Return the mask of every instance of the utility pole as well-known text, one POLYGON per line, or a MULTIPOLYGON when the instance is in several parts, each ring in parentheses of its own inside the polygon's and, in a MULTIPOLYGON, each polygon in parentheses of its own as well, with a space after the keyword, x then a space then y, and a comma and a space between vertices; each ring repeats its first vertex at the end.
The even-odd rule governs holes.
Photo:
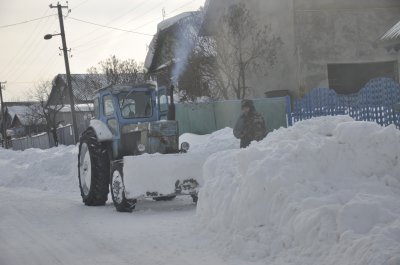
POLYGON ((66 71, 67 81, 67 85, 69 93, 71 110, 72 119, 75 142, 76 144, 79 140, 79 136, 77 126, 75 111, 74 101, 74 97, 72 87, 71 77, 70 72, 68 56, 68 51, 66 43, 66 40, 63 21, 62 8, 67 8, 68 10, 68 6, 63 6, 58 2, 56 6, 50 5, 50 8, 57 8, 58 12, 60 27, 63 49, 64 58, 66 71))
POLYGON ((7 136, 6 131, 7 133, 6 123, 6 119, 4 111, 4 105, 2 91, 3 89, 2 84, 4 84, 7 82, 1 82, 0 80, 0 94, 1 106, 2 124, 2 135, 3 141, 2 146, 6 149, 8 148, 7 141, 7 136))

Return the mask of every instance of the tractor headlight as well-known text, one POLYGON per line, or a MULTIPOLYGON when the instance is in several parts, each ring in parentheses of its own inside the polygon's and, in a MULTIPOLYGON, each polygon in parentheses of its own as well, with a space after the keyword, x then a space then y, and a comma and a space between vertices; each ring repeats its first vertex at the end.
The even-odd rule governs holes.
POLYGON ((138 151, 143 153, 146 149, 146 148, 144 144, 139 144, 137 145, 138 151))
POLYGON ((181 151, 186 152, 189 150, 190 146, 188 142, 183 142, 181 145, 181 151))

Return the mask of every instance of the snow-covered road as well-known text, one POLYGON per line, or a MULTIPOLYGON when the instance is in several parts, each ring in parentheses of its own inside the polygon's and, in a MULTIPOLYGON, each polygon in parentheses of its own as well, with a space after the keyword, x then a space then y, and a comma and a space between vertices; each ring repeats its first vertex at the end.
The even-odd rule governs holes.
MULTIPOLYGON (((225 259, 210 247, 206 239, 195 227, 195 205, 191 202, 191 198, 178 198, 171 202, 163 202, 143 201, 139 203, 136 211, 131 214, 117 213, 112 204, 108 203, 106 207, 87 207, 83 205, 78 193, 62 194, 26 189, 12 189, 0 187, 0 265, 14 265, 27 264, 32 265, 81 264, 90 265, 111 264, 115 265, 122 264, 174 264, 178 265, 199 264, 235 264, 234 260, 225 259)), ((237 264, 244 264, 239 260, 237 264)))

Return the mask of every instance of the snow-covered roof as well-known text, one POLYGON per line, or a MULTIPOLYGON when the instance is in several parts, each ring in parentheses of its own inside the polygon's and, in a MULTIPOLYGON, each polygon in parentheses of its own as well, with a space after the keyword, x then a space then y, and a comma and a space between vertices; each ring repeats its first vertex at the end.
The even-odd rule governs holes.
POLYGON ((162 31, 174 25, 182 19, 187 17, 193 14, 193 12, 185 12, 178 15, 167 19, 159 23, 157 27, 158 32, 162 31))
MULTIPOLYGON (((89 103, 87 104, 76 104, 74 105, 75 109, 75 111, 80 112, 90 112, 94 110, 93 104, 89 103)), ((60 109, 60 112, 71 112, 71 106, 69 105, 65 105, 64 107, 60 109)))
POLYGON ((185 12, 178 15, 165 20, 159 23, 157 27, 157 32, 155 36, 153 38, 149 46, 149 49, 145 60, 144 67, 149 70, 151 66, 153 61, 156 47, 159 36, 164 30, 166 30, 172 26, 173 26, 181 20, 190 16, 195 12, 185 12))
MULTIPOLYGON (((107 80, 106 75, 102 74, 71 74, 71 83, 74 96, 76 101, 81 102, 85 102, 94 98, 95 90, 108 84, 107 80)), ((67 80, 66 74, 59 74, 54 78, 53 82, 53 86, 57 85, 56 83, 57 77, 61 78, 66 86, 67 80)))
POLYGON ((31 110, 29 106, 7 106, 7 111, 11 117, 11 120, 13 120, 17 115, 22 125, 28 125, 28 120, 27 118, 32 111, 31 110))
POLYGON ((394 40, 396 39, 400 39, 400 21, 396 24, 384 34, 381 38, 381 40, 386 41, 394 40))

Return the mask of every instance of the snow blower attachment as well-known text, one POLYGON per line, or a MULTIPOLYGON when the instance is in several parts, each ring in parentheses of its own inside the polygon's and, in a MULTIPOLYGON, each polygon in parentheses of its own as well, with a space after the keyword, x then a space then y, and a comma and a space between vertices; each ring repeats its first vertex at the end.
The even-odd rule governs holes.
POLYGON ((169 113, 174 110, 173 101, 169 100, 165 86, 158 88, 156 83, 152 82, 138 86, 122 85, 112 85, 99 90, 96 95, 94 101, 95 119, 91 120, 89 128, 81 135, 79 148, 78 163, 78 174, 81 193, 84 204, 90 206, 104 205, 107 199, 110 186, 112 198, 117 211, 133 211, 138 198, 148 197, 158 200, 171 200, 180 195, 189 195, 196 203, 200 176, 196 176, 201 170, 205 157, 200 155, 187 153, 189 147, 188 143, 179 144, 179 133, 178 122, 174 120, 175 114, 169 113))

